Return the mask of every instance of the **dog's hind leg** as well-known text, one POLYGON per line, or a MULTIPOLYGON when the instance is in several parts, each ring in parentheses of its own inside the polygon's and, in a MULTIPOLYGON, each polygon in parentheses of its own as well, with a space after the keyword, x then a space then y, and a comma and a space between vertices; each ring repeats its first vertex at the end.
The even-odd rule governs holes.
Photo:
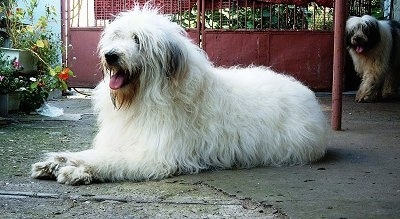
POLYGON ((398 79, 399 78, 395 78, 392 74, 388 74, 385 78, 385 80, 383 84, 382 93, 382 98, 385 99, 396 98, 397 93, 398 79))

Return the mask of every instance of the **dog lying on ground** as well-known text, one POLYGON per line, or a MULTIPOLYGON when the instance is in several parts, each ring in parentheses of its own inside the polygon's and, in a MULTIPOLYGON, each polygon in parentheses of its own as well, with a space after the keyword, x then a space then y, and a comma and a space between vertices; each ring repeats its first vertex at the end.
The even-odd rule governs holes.
POLYGON ((327 127, 324 116, 313 92, 305 86, 291 77, 279 74, 266 67, 230 68, 226 69, 214 67, 204 52, 188 38, 185 30, 148 6, 121 13, 104 31, 99 42, 99 54, 105 75, 104 80, 97 86, 93 100, 98 116, 99 130, 91 149, 79 152, 67 152, 49 153, 44 161, 32 164, 32 178, 54 178, 60 183, 75 185, 107 181, 160 179, 180 174, 191 174, 210 169, 245 168, 260 166, 276 166, 305 164, 319 159, 324 156, 326 143, 327 127))
POLYGON ((361 83, 356 96, 356 102, 369 102, 378 100, 382 98, 385 99, 395 96, 400 82, 400 24, 394 20, 384 21, 380 21, 368 15, 360 17, 352 17, 347 20, 346 25, 346 44, 349 52, 354 64, 355 70, 362 79, 361 83))

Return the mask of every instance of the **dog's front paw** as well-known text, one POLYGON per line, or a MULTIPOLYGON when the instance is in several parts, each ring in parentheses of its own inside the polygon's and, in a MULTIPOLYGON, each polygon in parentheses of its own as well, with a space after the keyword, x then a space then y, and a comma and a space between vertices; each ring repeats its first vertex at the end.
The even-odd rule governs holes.
POLYGON ((363 96, 359 96, 357 95, 355 99, 356 102, 360 103, 367 102, 365 99, 367 98, 363 96))
POLYGON ((53 179, 57 177, 59 169, 64 166, 65 166, 68 160, 68 158, 62 154, 54 153, 49 153, 47 158, 46 161, 42 162, 38 162, 32 165, 31 172, 31 177, 34 178, 48 178, 53 179))
POLYGON ((80 185, 84 184, 86 185, 92 183, 93 179, 93 177, 89 170, 89 168, 81 165, 82 166, 67 166, 60 168, 57 178, 57 182, 64 184, 71 185, 80 185))
POLYGON ((369 102, 373 102, 377 100, 377 94, 366 94, 361 92, 357 92, 355 100, 356 100, 356 102, 362 103, 369 102))
POLYGON ((31 173, 31 177, 34 178, 55 178, 57 170, 58 170, 59 166, 60 165, 53 162, 47 161, 45 162, 39 162, 32 165, 31 173))

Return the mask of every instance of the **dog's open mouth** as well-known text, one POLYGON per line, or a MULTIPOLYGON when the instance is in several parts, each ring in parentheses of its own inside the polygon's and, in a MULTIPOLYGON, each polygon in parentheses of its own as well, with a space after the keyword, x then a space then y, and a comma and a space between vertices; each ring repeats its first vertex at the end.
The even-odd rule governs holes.
POLYGON ((130 75, 129 72, 123 70, 119 70, 111 74, 111 79, 110 77, 109 87, 114 90, 115 90, 119 89, 123 87, 129 83, 129 79, 130 75))
POLYGON ((360 45, 356 45, 354 46, 355 48, 356 53, 363 53, 364 51, 364 47, 360 45))

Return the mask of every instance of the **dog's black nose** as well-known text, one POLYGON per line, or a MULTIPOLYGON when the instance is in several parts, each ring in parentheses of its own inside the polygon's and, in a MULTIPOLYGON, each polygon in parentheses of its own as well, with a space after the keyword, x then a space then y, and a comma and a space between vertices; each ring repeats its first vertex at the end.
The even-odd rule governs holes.
POLYGON ((109 52, 108 51, 105 55, 106 62, 109 64, 113 64, 117 63, 119 59, 119 55, 113 51, 109 52))
POLYGON ((361 43, 363 40, 363 38, 359 36, 355 36, 357 37, 354 37, 354 41, 357 43, 361 43))

